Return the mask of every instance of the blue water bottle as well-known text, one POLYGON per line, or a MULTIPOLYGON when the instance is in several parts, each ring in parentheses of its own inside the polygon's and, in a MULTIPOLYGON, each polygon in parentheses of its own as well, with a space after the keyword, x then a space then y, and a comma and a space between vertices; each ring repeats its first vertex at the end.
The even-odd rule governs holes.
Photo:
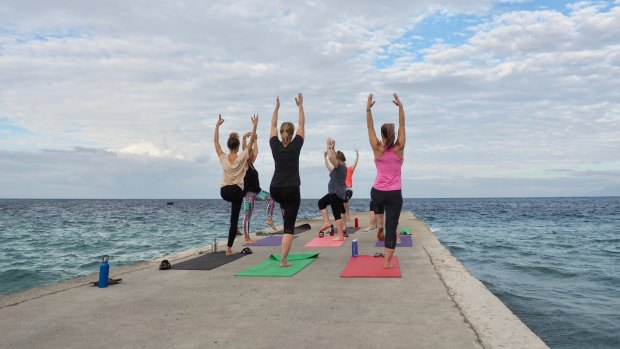
POLYGON ((109 269, 109 263, 108 265, 109 256, 107 255, 103 255, 101 261, 100 265, 99 280, 98 287, 100 288, 104 288, 108 287, 109 269))
POLYGON ((359 240, 356 239, 352 240, 352 255, 353 257, 357 257, 358 255, 358 241, 359 240))

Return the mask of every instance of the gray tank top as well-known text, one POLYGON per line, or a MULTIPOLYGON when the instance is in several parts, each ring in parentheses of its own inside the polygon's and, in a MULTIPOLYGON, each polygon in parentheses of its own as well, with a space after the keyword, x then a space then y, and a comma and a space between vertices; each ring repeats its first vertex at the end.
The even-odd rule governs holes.
POLYGON ((346 183, 347 169, 343 164, 339 163, 338 166, 333 169, 330 173, 330 180, 328 184, 328 192, 336 194, 337 197, 344 200, 346 195, 346 183))

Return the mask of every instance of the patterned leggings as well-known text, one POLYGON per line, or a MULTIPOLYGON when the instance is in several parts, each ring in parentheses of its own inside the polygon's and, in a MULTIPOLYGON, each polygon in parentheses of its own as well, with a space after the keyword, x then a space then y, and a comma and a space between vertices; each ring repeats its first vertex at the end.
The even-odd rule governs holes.
POLYGON ((252 216, 254 205, 255 200, 266 201, 268 202, 267 209, 267 216, 270 221, 272 218, 275 205, 275 201, 271 197, 269 193, 264 191, 259 192, 261 193, 247 192, 243 200, 244 216, 243 222, 244 234, 248 235, 250 231, 251 216, 252 216))

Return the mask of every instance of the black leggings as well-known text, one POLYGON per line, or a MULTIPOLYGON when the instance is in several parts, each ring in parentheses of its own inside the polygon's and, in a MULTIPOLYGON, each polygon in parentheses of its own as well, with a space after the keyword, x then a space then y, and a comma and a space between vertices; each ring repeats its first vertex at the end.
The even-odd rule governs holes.
POLYGON ((329 205, 331 206, 332 212, 335 220, 341 220, 341 215, 345 213, 344 201, 337 196, 336 194, 332 193, 328 193, 322 198, 318 202, 318 206, 320 210, 324 209, 329 205))
POLYGON ((375 206, 372 200, 370 202, 370 207, 369 211, 371 211, 375 213, 376 214, 384 214, 384 207, 382 206, 377 208, 375 208, 375 206), (379 211, 380 212, 376 212, 376 209, 379 211))
POLYGON ((375 214, 382 214, 385 208, 385 247, 391 249, 395 249, 397 238, 396 231, 403 203, 401 190, 387 191, 381 191, 374 188, 371 189, 371 198, 374 205, 374 210, 375 214))
POLYGON ((241 188, 237 185, 228 185, 221 187, 220 193, 222 198, 226 201, 231 202, 231 211, 229 233, 227 246, 232 248, 238 227, 238 222, 243 199, 243 192, 241 188))
POLYGON ((294 186, 292 187, 270 187, 270 194, 273 200, 279 204, 282 212, 284 224, 284 234, 294 234, 295 223, 300 205, 300 186, 294 186))

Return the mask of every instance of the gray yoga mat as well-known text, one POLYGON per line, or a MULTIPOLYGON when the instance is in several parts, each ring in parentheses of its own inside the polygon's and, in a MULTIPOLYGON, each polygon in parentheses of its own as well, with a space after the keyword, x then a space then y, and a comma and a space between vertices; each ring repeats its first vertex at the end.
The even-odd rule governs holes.
POLYGON ((360 229, 359 227, 355 228, 357 227, 347 227, 346 231, 348 235, 349 234, 352 234, 356 232, 360 229))
POLYGON ((172 270, 211 270, 245 256, 245 254, 237 253, 230 256, 226 256, 224 250, 219 252, 211 253, 207 253, 195 258, 185 261, 178 263, 172 265, 172 270))

